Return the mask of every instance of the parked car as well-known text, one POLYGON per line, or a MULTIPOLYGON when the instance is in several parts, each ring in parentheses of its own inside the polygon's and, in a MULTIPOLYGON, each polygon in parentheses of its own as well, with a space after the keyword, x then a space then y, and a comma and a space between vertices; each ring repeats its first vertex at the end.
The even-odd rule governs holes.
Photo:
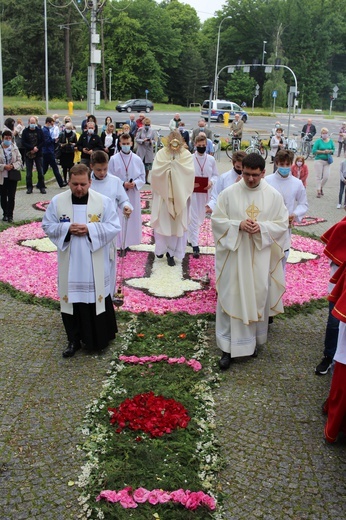
MULTIPOLYGON (((248 116, 247 112, 242 109, 239 105, 233 102, 225 100, 212 100, 211 111, 211 121, 216 121, 222 123, 224 119, 224 113, 229 113, 229 122, 233 121, 235 113, 239 113, 244 123, 246 123, 248 116)), ((201 115, 207 122, 209 111, 209 100, 205 100, 202 105, 201 111, 201 115)))
POLYGON ((145 99, 130 99, 125 102, 121 103, 120 103, 114 108, 119 112, 125 111, 128 112, 139 112, 144 111, 148 113, 155 108, 154 107, 153 103, 149 100, 145 99))

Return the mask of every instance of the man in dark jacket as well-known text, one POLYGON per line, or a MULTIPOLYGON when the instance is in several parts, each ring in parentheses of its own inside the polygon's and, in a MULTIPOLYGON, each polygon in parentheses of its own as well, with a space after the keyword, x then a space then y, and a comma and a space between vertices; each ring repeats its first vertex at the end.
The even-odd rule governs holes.
POLYGON ((49 166, 52 168, 53 172, 58 183, 59 187, 63 187, 67 185, 63 180, 59 171, 59 169, 55 159, 55 141, 52 137, 51 131, 55 124, 55 120, 51 117, 47 117, 43 129, 44 142, 42 150, 43 154, 43 174, 45 175, 47 171, 49 166))
POLYGON ((78 141, 77 146, 78 150, 81 151, 81 164, 86 164, 89 168, 91 154, 96 150, 103 150, 103 147, 101 139, 95 132, 95 123, 91 122, 87 123, 86 131, 82 133, 78 141))
POLYGON ((301 132, 301 137, 303 138, 306 134, 309 141, 313 141, 312 140, 316 133, 316 129, 315 125, 312 124, 312 120, 308 118, 307 122, 308 123, 304 125, 301 132))
POLYGON ((42 129, 37 126, 37 122, 35 117, 29 117, 29 126, 23 130, 22 137, 22 144, 26 154, 25 160, 26 164, 26 178, 27 194, 31 194, 33 191, 32 175, 33 165, 35 162, 38 176, 37 188, 44 194, 46 193, 42 165, 42 149, 44 141, 43 133, 42 129))

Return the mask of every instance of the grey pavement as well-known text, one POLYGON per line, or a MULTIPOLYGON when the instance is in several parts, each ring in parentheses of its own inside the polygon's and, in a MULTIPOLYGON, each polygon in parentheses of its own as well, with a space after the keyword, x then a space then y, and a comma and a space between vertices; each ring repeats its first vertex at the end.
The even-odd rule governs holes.
MULTIPOLYGON (((289 319, 276 319, 271 327, 267 345, 259 350, 259 357, 235 361, 222 378, 221 386, 214 393, 217 411, 217 431, 225 464, 220 471, 220 488, 225 495, 225 520, 340 520, 346 517, 346 483, 345 440, 331 447, 323 442, 324 419, 319 410, 328 393, 331 375, 317 377, 313 369, 321 359, 327 310, 321 309, 309 314, 301 314, 289 319)), ((77 501, 78 489, 69 483, 76 481, 82 462, 81 453, 76 450, 76 445, 81 439, 80 428, 86 405, 99 394, 110 359, 117 349, 117 340, 100 356, 87 356, 78 352, 74 358, 65 360, 60 355, 66 340, 58 311, 23 303, 0 290, 0 404, 0 520, 74 520, 82 517, 77 501)), ((316 199, 312 161, 308 180, 309 216, 323 217, 326 222, 309 226, 304 230, 319 235, 344 216, 344 211, 336 209, 339 187, 338 166, 341 159, 336 159, 323 199, 316 199)), ((61 191, 54 181, 48 185, 47 195, 41 195, 38 191, 28 196, 23 189, 17 191, 15 220, 39 218, 43 214, 32 207, 33 203, 48 199, 61 191)), ((221 174, 231 166, 224 154, 218 168, 221 174)), ((210 326, 210 347, 215 350, 213 322, 210 326)))

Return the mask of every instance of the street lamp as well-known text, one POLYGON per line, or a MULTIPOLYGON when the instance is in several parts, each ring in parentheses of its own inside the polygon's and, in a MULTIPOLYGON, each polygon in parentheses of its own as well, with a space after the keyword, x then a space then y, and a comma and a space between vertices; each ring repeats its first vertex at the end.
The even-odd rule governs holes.
POLYGON ((220 33, 222 24, 224 20, 233 18, 231 17, 233 16, 228 16, 224 18, 223 18, 219 25, 218 34, 217 46, 216 57, 215 71, 214 84, 214 99, 217 99, 218 91, 218 78, 217 74, 218 68, 219 48, 220 42, 220 33))
POLYGON ((112 68, 109 68, 109 102, 113 101, 112 100, 112 93, 111 89, 112 75, 112 68))
POLYGON ((46 103, 45 101, 46 107, 46 115, 48 115, 49 107, 49 102, 48 81, 48 46, 47 25, 47 4, 46 0, 44 0, 44 37, 45 59, 45 93, 46 103))
POLYGON ((263 41, 263 45, 262 60, 262 65, 264 65, 264 61, 265 55, 266 53, 265 48, 267 41, 263 41))

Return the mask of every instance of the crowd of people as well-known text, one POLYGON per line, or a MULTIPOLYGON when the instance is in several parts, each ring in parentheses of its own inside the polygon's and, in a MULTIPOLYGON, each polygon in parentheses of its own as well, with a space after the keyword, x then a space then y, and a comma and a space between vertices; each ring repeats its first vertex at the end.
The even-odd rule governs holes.
MULTIPOLYGON (((133 113, 121 128, 107 116, 100 131, 95 116, 89 115, 83 120, 80 135, 67 115, 61 123, 58 114, 46 118, 42 129, 33 115, 25 128, 20 120, 6 120, 0 149, 0 179, 3 220, 12 223, 15 191, 23 159, 26 169, 27 195, 33 192, 33 168, 37 171, 37 189, 46 194, 44 175, 50 165, 60 188, 70 187, 53 198, 43 218, 43 229, 57 247, 59 272, 58 285, 62 318, 68 341, 63 357, 72 357, 81 348, 91 351, 99 351, 106 347, 117 331, 112 302, 116 289, 116 256, 125 257, 132 246, 142 244, 142 232, 140 191, 145 184, 150 184, 152 193, 151 223, 154 233, 156 262, 165 262, 172 268, 183 259, 189 247, 195 260, 200 256, 200 228, 207 214, 211 215, 212 229, 214 237, 217 299, 216 318, 216 342, 221 352, 219 366, 222 371, 228 369, 234 358, 257 355, 258 348, 266 342, 269 325, 275 316, 283 312, 282 296, 285 290, 285 268, 290 249, 292 227, 306 215, 308 208, 306 189, 308 170, 303 156, 295 156, 284 144, 282 125, 277 121, 270 142, 274 173, 265 177, 265 161, 259 154, 236 151, 232 157, 233 167, 219 176, 210 143, 212 135, 202 119, 190 137, 177 113, 169 123, 170 133, 163 148, 154 153, 156 135, 147 116, 141 113, 136 121, 133 113)), ((334 442, 340 429, 345 427, 345 382, 344 375, 346 334, 343 327, 345 302, 343 292, 345 260, 340 239, 341 226, 335 238, 334 229, 323 237, 332 262, 332 274, 335 286, 331 291, 323 359, 316 369, 316 374, 326 374, 336 359, 337 369, 330 395, 324 407, 328 417, 325 436, 328 441, 334 442)), ((328 179, 331 156, 336 150, 327 129, 322 127, 320 136, 313 144, 318 199, 323 195, 323 188, 328 179)), ((341 165, 339 208, 342 203, 346 182, 346 160, 341 165)), ((309 119, 301 132, 312 140, 318 131, 309 119)), ((235 119, 233 133, 242 139, 242 126, 235 119)), ((339 156, 342 151, 344 141, 339 142, 339 156)), ((339 225, 345 227, 345 218, 339 225)), ((344 135, 345 125, 339 134, 344 135)))

